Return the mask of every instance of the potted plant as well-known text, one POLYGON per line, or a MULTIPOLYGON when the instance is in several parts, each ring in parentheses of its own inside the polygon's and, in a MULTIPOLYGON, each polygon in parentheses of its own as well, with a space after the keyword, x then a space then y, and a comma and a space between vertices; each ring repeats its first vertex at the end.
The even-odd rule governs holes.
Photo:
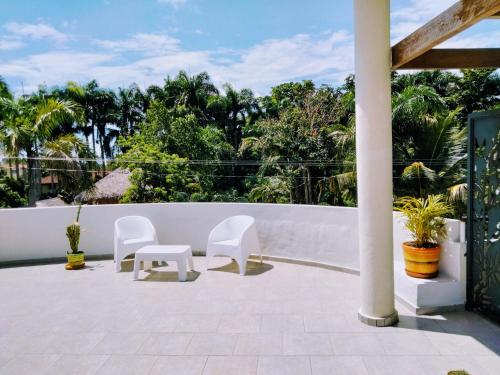
POLYGON ((439 264, 441 249, 439 242, 445 239, 447 234, 444 216, 452 212, 452 207, 447 203, 442 195, 430 195, 426 198, 404 197, 397 201, 397 205, 395 209, 403 214, 407 220, 405 226, 413 236, 413 241, 404 242, 402 245, 405 262, 405 270, 408 276, 418 278, 432 278, 437 276, 439 268, 439 264))
POLYGON ((67 227, 66 231, 66 235, 68 238, 71 252, 67 252, 67 258, 68 262, 66 265, 66 269, 70 270, 83 268, 85 265, 84 261, 84 257, 85 253, 78 250, 80 238, 80 233, 81 231, 79 223, 79 219, 81 208, 81 203, 78 207, 77 215, 75 220, 72 224, 67 227))

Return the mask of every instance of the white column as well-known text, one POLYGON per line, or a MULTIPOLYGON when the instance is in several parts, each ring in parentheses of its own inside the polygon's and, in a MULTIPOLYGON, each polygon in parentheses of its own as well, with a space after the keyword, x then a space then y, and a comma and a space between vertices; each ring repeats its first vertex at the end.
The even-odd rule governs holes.
POLYGON ((392 208, 392 141, 391 108, 391 87, 390 76, 391 66, 389 0, 355 0, 355 78, 356 100, 356 143, 359 237, 361 293, 361 307, 359 311, 359 320, 370 325, 383 326, 391 325, 397 322, 398 316, 394 306, 393 234, 392 208))

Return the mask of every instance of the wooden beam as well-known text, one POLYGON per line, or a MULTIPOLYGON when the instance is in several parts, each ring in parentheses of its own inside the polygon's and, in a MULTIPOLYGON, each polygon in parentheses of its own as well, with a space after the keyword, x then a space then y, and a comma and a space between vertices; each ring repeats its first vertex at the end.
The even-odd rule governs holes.
POLYGON ((489 18, 496 19, 500 19, 500 12, 498 13, 497 13, 489 17, 489 18))
POLYGON ((476 23, 482 19, 491 16, 500 12, 500 0, 461 0, 433 19, 404 39, 392 47, 392 68, 396 69, 423 54, 434 47, 476 23))
POLYGON ((500 48, 486 48, 482 49, 433 49, 428 51, 422 55, 399 67, 398 69, 459 69, 482 68, 500 68, 500 48))

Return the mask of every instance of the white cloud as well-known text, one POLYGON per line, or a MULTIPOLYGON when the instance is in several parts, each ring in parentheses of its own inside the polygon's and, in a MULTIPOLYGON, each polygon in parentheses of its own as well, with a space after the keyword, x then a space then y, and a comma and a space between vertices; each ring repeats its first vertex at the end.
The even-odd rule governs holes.
POLYGON ((175 44, 175 48, 166 49, 155 55, 139 50, 135 42, 114 41, 116 44, 105 44, 111 51, 84 53, 76 51, 56 51, 33 55, 20 59, 16 59, 0 65, 0 70, 4 76, 12 80, 23 80, 26 90, 35 89, 39 84, 60 85, 69 80, 83 82, 96 78, 102 85, 111 87, 124 86, 136 81, 142 88, 151 84, 161 84, 167 75, 176 75, 181 68, 191 74, 207 71, 218 86, 228 81, 238 88, 250 87, 258 94, 267 94, 271 86, 284 82, 309 78, 322 82, 338 83, 353 69, 353 50, 352 35, 344 30, 324 35, 299 34, 289 38, 268 40, 243 50, 230 50, 226 49, 199 51, 188 51, 175 44), (123 55, 119 53, 135 49, 141 54, 136 60, 126 64, 121 63, 123 55))
POLYGON ((163 4, 167 4, 176 8, 180 7, 181 6, 186 4, 187 2, 187 0, 158 0, 158 2, 163 4))
POLYGON ((478 33, 466 36, 459 35, 452 38, 439 45, 440 48, 496 48, 500 46, 500 30, 486 33, 478 33))
POLYGON ((171 37, 167 35, 155 34, 139 33, 127 39, 119 40, 96 40, 95 44, 103 48, 118 52, 141 52, 152 55, 161 54, 170 51, 178 50, 180 42, 178 39, 171 37))
MULTIPOLYGON (((92 71, 97 66, 104 63, 109 62, 113 59, 113 55, 85 53, 74 51, 55 51, 45 53, 32 55, 25 58, 12 60, 6 63, 0 63, 0 71, 4 77, 17 78, 12 81, 18 82, 22 81, 26 92, 34 91, 41 84, 45 84, 49 86, 65 84, 68 80, 83 81, 91 79, 92 71)), ((14 90, 20 91, 20 87, 15 88, 15 84, 13 86, 14 90)))
MULTIPOLYGON (((411 0, 408 5, 395 9, 391 14, 391 34, 392 44, 396 43, 413 32, 457 2, 454 0, 411 0)), ((500 39, 500 32, 496 31, 487 33, 475 32, 471 29, 465 34, 459 34, 439 45, 438 48, 477 48, 498 47, 500 39)))
POLYGON ((411 0, 409 4, 405 6, 397 8, 391 12, 392 25, 391 26, 391 35, 393 42, 397 42, 414 31, 427 22, 454 4, 457 0, 411 0))
POLYGON ((0 50, 11 50, 21 48, 25 45, 22 41, 14 39, 2 38, 4 39, 0 39, 0 50))
POLYGON ((57 30, 53 27, 44 23, 32 24, 24 23, 10 22, 3 25, 3 28, 9 32, 13 36, 29 38, 37 40, 40 39, 51 39, 59 43, 65 42, 71 38, 67 35, 57 30))
POLYGON ((454 4, 457 0, 411 0, 409 5, 398 8, 392 11, 391 15, 393 19, 397 19, 405 21, 414 21, 418 22, 425 21, 425 22, 431 19, 454 4))
POLYGON ((228 64, 215 66, 213 75, 215 80, 219 82, 235 82, 236 87, 250 87, 262 94, 266 93, 269 87, 282 82, 309 78, 317 80, 324 80, 328 81, 335 76, 335 83, 338 83, 338 75, 345 76, 353 69, 353 49, 352 36, 344 30, 330 34, 323 38, 314 38, 310 35, 301 34, 285 39, 278 39, 268 40, 254 46, 247 50, 242 51, 237 59, 228 64))

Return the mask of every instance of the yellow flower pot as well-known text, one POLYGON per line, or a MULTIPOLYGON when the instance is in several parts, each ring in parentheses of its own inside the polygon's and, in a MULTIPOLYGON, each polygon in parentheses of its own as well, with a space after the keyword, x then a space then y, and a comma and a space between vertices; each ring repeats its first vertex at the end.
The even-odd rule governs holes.
POLYGON ((77 253, 67 253, 67 260, 68 262, 65 268, 70 270, 72 269, 76 269, 83 268, 85 265, 84 260, 84 256, 85 256, 84 252, 81 252, 77 253))
POLYGON ((402 244, 406 268, 405 269, 407 275, 417 278, 433 278, 438 275, 439 267, 439 263, 441 251, 441 247, 439 245, 429 248, 423 248, 415 247, 413 242, 406 242, 402 244))

